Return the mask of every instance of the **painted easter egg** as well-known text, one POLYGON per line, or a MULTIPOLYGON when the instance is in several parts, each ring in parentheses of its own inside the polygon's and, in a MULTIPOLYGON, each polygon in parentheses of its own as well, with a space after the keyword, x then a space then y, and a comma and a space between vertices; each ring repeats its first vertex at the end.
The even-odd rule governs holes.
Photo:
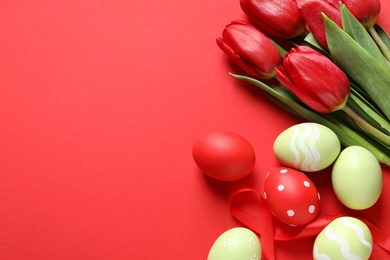
POLYGON ((383 180, 381 167, 378 161, 370 151, 360 146, 349 146, 341 152, 332 169, 332 184, 336 195, 343 204, 349 208, 356 210, 366 209, 374 205, 379 198, 381 194, 383 184, 383 180))
POLYGON ((278 167, 268 173, 264 183, 264 197, 273 215, 281 221, 292 226, 298 226, 307 224, 313 220, 318 215, 320 200, 320 196, 314 183, 303 173, 291 168, 285 167, 278 167))
POLYGON ((209 251, 208 260, 240 260, 245 259, 260 260, 262 255, 262 250, 260 242, 256 234, 247 228, 237 227, 228 230, 219 236, 214 243, 209 251))
POLYGON ((373 245, 373 240, 371 232, 365 223, 353 217, 339 217, 334 220, 323 229, 316 237, 313 249, 313 257, 315 260, 326 259, 331 259, 344 260, 355 259, 368 260, 371 254, 373 245))
POLYGON ((234 181, 245 177, 253 170, 255 163, 255 153, 253 148, 249 142, 242 136, 232 132, 226 131, 212 131, 202 136, 194 143, 192 151, 193 157, 195 162, 204 173, 212 178, 224 181, 234 181))
POLYGON ((308 172, 312 172, 319 171, 327 167, 333 163, 339 154, 341 147, 340 142, 336 134, 329 128, 320 124, 314 123, 301 123, 291 127, 282 132, 276 139, 273 146, 274 153, 278 159, 283 165, 294 168, 301 171, 308 172))

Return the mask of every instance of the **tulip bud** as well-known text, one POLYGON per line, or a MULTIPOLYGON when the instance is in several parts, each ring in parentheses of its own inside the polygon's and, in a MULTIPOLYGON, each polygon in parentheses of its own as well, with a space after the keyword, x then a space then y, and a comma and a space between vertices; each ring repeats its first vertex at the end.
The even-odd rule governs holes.
POLYGON ((342 2, 353 15, 353 16, 363 24, 363 26, 368 27, 372 26, 376 23, 380 10, 380 1, 378 0, 343 0, 342 2))
POLYGON ((293 38, 303 33, 305 29, 305 23, 294 0, 241 0, 240 3, 242 9, 249 18, 253 24, 269 35, 281 39, 288 39, 293 38))
POLYGON ((287 87, 304 103, 316 111, 322 113, 329 113, 343 108, 349 95, 350 87, 349 80, 343 71, 329 59, 325 56, 311 48, 304 46, 300 46, 292 49, 283 59, 283 65, 276 69, 276 73, 279 80, 287 87))
POLYGON ((317 41, 322 47, 328 49, 328 45, 326 40, 325 25, 324 27, 323 13, 329 18, 342 28, 341 17, 339 7, 336 8, 334 5, 329 2, 323 1, 308 1, 298 6, 303 18, 317 41))
POLYGON ((275 76, 275 67, 279 66, 281 62, 281 57, 279 51, 269 38, 251 24, 241 21, 234 21, 225 28, 223 32, 223 38, 217 38, 216 41, 219 47, 235 62, 247 73, 251 76, 260 79, 269 79, 275 76))

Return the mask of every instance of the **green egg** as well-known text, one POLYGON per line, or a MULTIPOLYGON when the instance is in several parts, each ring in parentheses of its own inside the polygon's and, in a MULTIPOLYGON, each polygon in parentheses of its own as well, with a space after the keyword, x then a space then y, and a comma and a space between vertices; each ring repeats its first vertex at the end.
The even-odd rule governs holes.
POLYGON ((243 259, 252 260, 260 260, 262 253, 260 242, 256 234, 247 228, 237 227, 228 230, 219 236, 214 243, 209 251, 208 260, 245 260, 243 259))
POLYGON ((283 165, 305 172, 313 172, 322 170, 331 165, 336 159, 340 152, 341 147, 340 142, 336 134, 329 128, 323 125, 315 123, 301 123, 291 127, 282 132, 276 139, 273 146, 274 154, 283 165))
POLYGON ((318 234, 314 243, 313 250, 313 260, 328 259, 346 260, 353 259, 368 260, 372 252, 373 242, 372 235, 368 227, 361 221, 352 217, 339 217, 334 220, 318 234))
POLYGON ((383 182, 382 172, 380 164, 373 154, 365 148, 358 146, 349 146, 341 152, 332 169, 332 184, 336 195, 341 202, 347 207, 351 209, 358 210, 366 209, 374 205, 381 195, 383 182))

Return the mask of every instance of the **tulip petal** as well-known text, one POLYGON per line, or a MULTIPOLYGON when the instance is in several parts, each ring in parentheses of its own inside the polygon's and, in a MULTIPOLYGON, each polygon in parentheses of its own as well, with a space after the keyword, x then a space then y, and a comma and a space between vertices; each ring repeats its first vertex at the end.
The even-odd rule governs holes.
POLYGON ((342 0, 343 3, 349 10, 359 21, 365 27, 369 27, 373 26, 376 22, 380 11, 380 0, 364 0, 366 1, 358 0, 342 0))
POLYGON ((217 38, 216 42, 219 47, 223 51, 242 69, 249 75, 257 78, 266 79, 272 78, 275 74, 274 68, 280 64, 281 58, 279 50, 269 38, 254 26, 248 23, 241 21, 234 21, 225 28, 222 34, 222 38, 217 38))
POLYGON ((240 5, 243 11, 256 26, 269 35, 281 39, 291 39, 303 33, 305 29, 305 23, 301 16, 296 3, 294 0, 269 0, 265 1, 251 0, 240 0, 240 5))
POLYGON ((305 21, 316 39, 320 45, 326 49, 328 48, 327 44, 325 31, 323 18, 321 13, 325 13, 328 17, 334 21, 341 27, 341 20, 339 10, 332 5, 326 2, 318 1, 309 1, 304 4, 300 7, 300 11, 305 21))
POLYGON ((300 46, 292 49, 288 55, 284 57, 283 64, 283 68, 277 68, 276 72, 280 81, 284 83, 295 95, 307 105, 316 111, 323 113, 329 113, 339 109, 344 106, 349 93, 349 83, 348 79, 342 70, 337 67, 333 62, 323 55, 316 51, 308 47, 300 46))
POLYGON ((332 112, 325 106, 321 103, 317 101, 318 100, 307 95, 306 91, 300 89, 295 86, 293 81, 288 77, 283 67, 279 67, 277 68, 276 69, 276 74, 280 82, 281 82, 297 96, 303 103, 307 103, 310 104, 310 107, 315 110, 324 113, 332 112))
POLYGON ((236 54, 233 49, 220 38, 217 38, 216 40, 217 44, 220 48, 223 51, 242 69, 247 73, 252 76, 256 75, 252 68, 242 61, 239 55, 236 54))

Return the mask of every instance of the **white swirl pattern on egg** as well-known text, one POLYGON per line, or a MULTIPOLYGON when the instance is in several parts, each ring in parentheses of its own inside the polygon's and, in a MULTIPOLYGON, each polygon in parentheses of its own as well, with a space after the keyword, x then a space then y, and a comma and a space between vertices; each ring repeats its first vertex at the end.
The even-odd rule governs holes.
MULTIPOLYGON (((340 235, 335 234, 330 226, 327 226, 325 229, 326 238, 337 243, 340 248, 340 252, 345 259, 352 260, 363 260, 360 256, 355 255, 350 252, 350 245, 348 240, 344 237, 340 235)), ((350 222, 346 218, 342 218, 341 221, 346 227, 353 229, 362 245, 368 248, 371 253, 372 249, 372 244, 364 238, 364 231, 358 226, 350 222)), ((323 253, 319 254, 317 245, 315 245, 313 250, 314 254, 314 258, 317 260, 325 260, 332 259, 328 255, 323 253)))
POLYGON ((358 226, 350 222, 345 218, 343 218, 342 221, 343 224, 350 228, 354 229, 357 234, 357 236, 360 242, 365 246, 370 249, 370 253, 372 250, 372 244, 364 238, 364 231, 358 226))
POLYGON ((329 225, 326 229, 326 237, 330 240, 335 242, 339 244, 341 251, 342 256, 346 259, 351 260, 361 260, 363 259, 359 256, 358 256, 351 254, 349 250, 350 248, 348 240, 344 238, 345 237, 333 233, 333 232, 330 226, 329 225))
POLYGON ((320 131, 318 127, 314 124, 302 124, 298 126, 293 126, 294 133, 291 139, 290 144, 290 148, 294 155, 295 156, 294 165, 295 168, 299 168, 305 171, 314 171, 318 170, 317 166, 320 160, 320 153, 316 147, 316 143, 320 136, 320 131), (300 155, 300 151, 304 156, 303 161, 301 167, 299 167, 301 160, 300 155), (310 141, 309 142, 309 146, 306 145, 306 140, 310 141))
POLYGON ((314 259, 317 260, 331 260, 331 258, 326 254, 320 254, 318 251, 318 246, 316 245, 314 245, 314 251, 313 249, 314 255, 314 259))
POLYGON ((343 259, 344 260, 365 260, 369 259, 372 252, 373 244, 373 238, 369 228, 364 222, 356 218, 346 216, 344 217, 338 217, 330 223, 317 235, 313 248, 313 256, 315 260, 343 259))
POLYGON ((297 138, 300 132, 299 128, 298 126, 294 126, 290 128, 294 131, 292 138, 291 136, 290 147, 290 149, 293 153, 295 157, 294 164, 294 166, 296 169, 300 162, 300 156, 299 152, 296 147, 295 144, 297 138))

